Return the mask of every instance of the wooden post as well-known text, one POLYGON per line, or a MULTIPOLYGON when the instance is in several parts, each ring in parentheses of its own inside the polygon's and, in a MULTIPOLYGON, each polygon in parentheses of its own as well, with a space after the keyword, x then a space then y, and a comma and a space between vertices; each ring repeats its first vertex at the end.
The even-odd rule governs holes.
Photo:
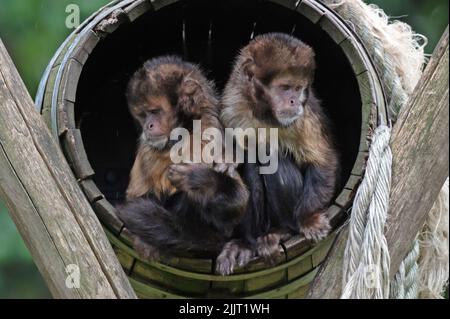
MULTIPOLYGON (((438 195, 449 173, 449 35, 447 27, 410 101, 402 110, 392 132, 391 144, 393 155, 393 172, 390 199, 390 211, 388 219, 386 233, 391 259, 391 278, 395 275, 401 262, 409 251, 416 236, 422 227, 427 215, 438 195)), ((348 233, 348 226, 344 226, 333 247, 315 279, 308 295, 309 298, 339 298, 342 286, 342 260, 348 233)))
POLYGON ((36 264, 54 297, 59 298, 136 298, 135 294, 108 241, 100 223, 77 183, 60 149, 48 130, 36 109, 0 38, 0 196, 4 201, 36 264), (77 280, 79 274, 79 287, 77 280))

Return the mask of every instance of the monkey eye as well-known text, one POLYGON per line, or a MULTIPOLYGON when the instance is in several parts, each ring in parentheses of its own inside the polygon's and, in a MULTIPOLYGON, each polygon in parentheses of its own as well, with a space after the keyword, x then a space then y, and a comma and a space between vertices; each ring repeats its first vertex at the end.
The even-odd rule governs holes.
POLYGON ((297 92, 301 90, 301 87, 299 86, 298 85, 295 89, 297 92))
POLYGON ((280 86, 281 90, 286 91, 287 91, 291 89, 290 85, 282 85, 280 86))
POLYGON ((145 112, 141 112, 136 115, 140 118, 145 118, 146 117, 146 113, 145 112))
POLYGON ((148 111, 148 114, 150 114, 154 115, 159 114, 160 110, 158 109, 152 109, 148 111))

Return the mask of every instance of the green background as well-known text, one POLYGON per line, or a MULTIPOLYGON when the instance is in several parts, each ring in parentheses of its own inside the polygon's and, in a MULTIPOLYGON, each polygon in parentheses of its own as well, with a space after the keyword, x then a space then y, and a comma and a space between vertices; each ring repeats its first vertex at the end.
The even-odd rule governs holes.
MULTIPOLYGON (((82 21, 99 8, 109 2, 108 0, 0 0, 0 36, 13 59, 30 93, 34 98, 39 81, 47 64, 58 47, 71 31, 64 26, 67 15, 65 11, 67 4, 76 3, 80 8, 82 21)), ((8 214, 5 207, 0 203, 0 298, 49 298, 50 295, 23 242, 8 214)), ((425 52, 431 53, 448 23, 448 16, 449 4, 448 0, 372 0, 371 3, 377 4, 386 11, 389 15, 411 24, 416 32, 424 34, 430 40, 425 52)))

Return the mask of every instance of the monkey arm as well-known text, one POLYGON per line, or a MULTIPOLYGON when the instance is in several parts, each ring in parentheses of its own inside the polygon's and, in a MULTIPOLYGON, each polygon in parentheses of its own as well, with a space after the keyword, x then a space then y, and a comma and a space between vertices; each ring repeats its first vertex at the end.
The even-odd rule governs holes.
POLYGON ((247 204, 249 195, 247 189, 240 178, 237 174, 232 177, 224 173, 219 173, 212 168, 201 164, 179 164, 170 166, 168 173, 168 178, 177 189, 186 194, 186 196, 200 207, 200 213, 203 219, 208 223, 213 225, 221 231, 230 235, 236 225, 241 219, 245 211, 247 204))
POLYGON ((126 199, 129 200, 133 199, 138 198, 144 195, 150 190, 151 186, 150 181, 144 171, 142 167, 142 159, 141 152, 138 152, 137 156, 131 171, 129 184, 126 191, 126 199))
POLYGON ((298 204, 297 205, 295 213, 299 221, 309 217, 313 213, 323 210, 328 205, 334 194, 336 179, 336 170, 334 167, 320 166, 309 164, 304 171, 303 188, 302 195, 298 204))
POLYGON ((125 226, 133 235, 133 243, 134 247, 143 258, 150 259, 156 259, 160 255, 165 255, 169 256, 179 254, 183 254, 189 251, 198 251, 219 252, 225 240, 222 234, 217 232, 214 228, 198 219, 191 211, 185 212, 192 208, 183 196, 177 198, 178 204, 174 205, 181 209, 173 208, 169 210, 162 206, 161 203, 154 197, 150 196, 145 198, 140 198, 128 201, 124 205, 117 206, 118 216, 123 221, 125 226))

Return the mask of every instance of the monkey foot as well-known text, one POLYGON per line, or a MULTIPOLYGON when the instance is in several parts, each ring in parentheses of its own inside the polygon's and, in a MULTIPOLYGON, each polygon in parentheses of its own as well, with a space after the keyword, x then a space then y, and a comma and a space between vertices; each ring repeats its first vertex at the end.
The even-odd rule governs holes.
POLYGON ((141 258, 148 261, 151 261, 159 259, 159 250, 154 247, 146 243, 137 237, 135 237, 133 241, 133 246, 136 251, 141 258))
POLYGON ((267 262, 271 264, 275 264, 276 257, 278 257, 280 253, 280 241, 282 237, 281 234, 275 233, 271 233, 257 238, 257 243, 256 247, 257 255, 262 257, 267 262))
POLYGON ((234 270, 237 266, 242 267, 248 264, 248 263, 254 255, 252 251, 237 240, 233 240, 227 243, 226 243, 216 261, 216 273, 223 275, 228 275, 232 274, 234 270))
POLYGON ((323 213, 315 213, 301 223, 300 228, 300 233, 302 233, 306 239, 311 240, 317 242, 325 238, 329 233, 331 228, 328 217, 323 213))

